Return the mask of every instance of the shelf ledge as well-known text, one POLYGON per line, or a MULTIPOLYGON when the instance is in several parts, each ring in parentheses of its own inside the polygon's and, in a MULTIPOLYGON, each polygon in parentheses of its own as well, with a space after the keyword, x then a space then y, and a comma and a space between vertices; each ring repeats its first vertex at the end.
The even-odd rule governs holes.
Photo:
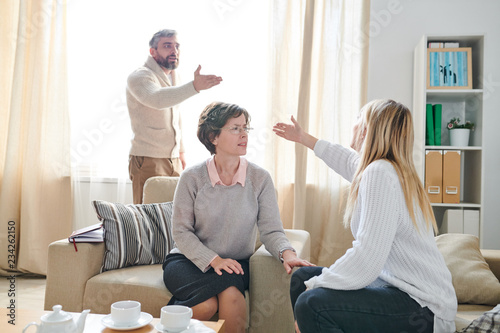
POLYGON ((425 149, 428 150, 474 150, 478 151, 482 150, 482 147, 480 146, 425 146, 425 149))
POLYGON ((425 91, 429 94, 481 94, 483 93, 483 89, 428 89, 425 91))
POLYGON ((471 203, 460 203, 456 204, 450 203, 431 203, 431 206, 434 207, 447 207, 466 208, 481 208, 481 204, 471 203))

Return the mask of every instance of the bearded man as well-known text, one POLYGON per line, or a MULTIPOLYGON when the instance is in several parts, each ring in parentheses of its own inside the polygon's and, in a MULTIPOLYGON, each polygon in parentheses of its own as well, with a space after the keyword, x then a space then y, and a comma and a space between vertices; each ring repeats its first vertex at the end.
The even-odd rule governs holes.
POLYGON ((150 54, 144 65, 130 74, 127 81, 126 98, 134 136, 132 140, 129 159, 129 174, 133 187, 133 200, 136 205, 142 203, 143 187, 146 180, 154 176, 179 176, 186 165, 181 130, 181 117, 177 105, 203 90, 208 89, 220 83, 222 78, 215 75, 200 75, 201 65, 194 71, 194 80, 179 86, 175 71, 178 66, 180 55, 180 47, 175 30, 164 29, 155 33, 149 43, 150 49, 150 54))

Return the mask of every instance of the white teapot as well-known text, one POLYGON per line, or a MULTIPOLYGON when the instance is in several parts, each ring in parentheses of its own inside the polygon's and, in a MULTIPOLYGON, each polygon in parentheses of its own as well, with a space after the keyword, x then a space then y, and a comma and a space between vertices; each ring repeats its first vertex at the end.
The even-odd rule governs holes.
POLYGON ((62 305, 54 305, 53 308, 53 312, 46 314, 41 317, 41 325, 34 322, 29 323, 22 331, 24 333, 29 326, 33 325, 37 326, 36 333, 83 333, 85 322, 86 317, 90 310, 84 310, 79 317, 77 322, 73 321, 73 316, 69 313, 62 311, 62 305))

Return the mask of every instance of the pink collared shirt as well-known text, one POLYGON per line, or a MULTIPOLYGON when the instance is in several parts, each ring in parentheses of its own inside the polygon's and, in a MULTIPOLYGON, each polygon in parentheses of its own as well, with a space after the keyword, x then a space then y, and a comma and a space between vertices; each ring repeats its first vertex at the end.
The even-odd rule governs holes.
POLYGON ((214 156, 213 156, 206 161, 208 172, 211 182, 213 188, 215 185, 230 186, 240 183, 243 187, 245 186, 246 174, 248 162, 244 157, 240 157, 240 162, 237 170, 232 180, 231 184, 227 185, 222 182, 219 176, 216 168, 214 156))

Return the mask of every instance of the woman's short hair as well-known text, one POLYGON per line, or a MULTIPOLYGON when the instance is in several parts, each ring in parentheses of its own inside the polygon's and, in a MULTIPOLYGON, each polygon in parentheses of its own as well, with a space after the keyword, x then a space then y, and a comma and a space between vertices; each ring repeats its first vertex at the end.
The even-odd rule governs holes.
POLYGON ((213 156, 216 152, 216 149, 212 142, 216 138, 220 135, 221 130, 230 118, 237 118, 243 114, 245 116, 246 124, 248 125, 250 121, 250 116, 247 110, 235 104, 232 104, 220 102, 214 102, 205 107, 200 116, 198 126, 197 135, 200 141, 209 151, 213 156))
POLYGON ((152 48, 157 49, 160 38, 165 37, 170 37, 177 36, 177 32, 174 30, 168 29, 164 29, 155 33, 151 39, 149 43, 150 48, 152 48))

